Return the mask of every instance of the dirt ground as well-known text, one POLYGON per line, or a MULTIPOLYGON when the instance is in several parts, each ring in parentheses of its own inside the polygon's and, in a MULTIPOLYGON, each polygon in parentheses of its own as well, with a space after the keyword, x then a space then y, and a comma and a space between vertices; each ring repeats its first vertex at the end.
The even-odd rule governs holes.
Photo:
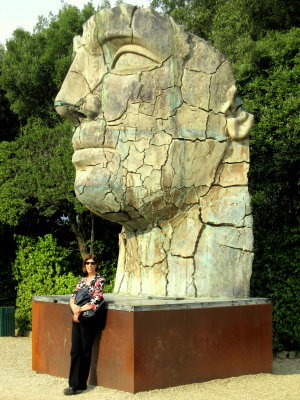
MULTIPOLYGON (((101 387, 89 386, 88 390, 75 396, 76 400, 208 400, 300 400, 300 359, 273 359, 273 374, 265 374, 249 375, 232 378, 215 380, 203 383, 187 385, 133 394, 122 392, 101 387)), ((25 337, 0 337, 1 368, 0 373, 0 400, 58 400, 67 399, 62 390, 68 386, 66 379, 37 373, 31 370, 31 338, 25 337)))

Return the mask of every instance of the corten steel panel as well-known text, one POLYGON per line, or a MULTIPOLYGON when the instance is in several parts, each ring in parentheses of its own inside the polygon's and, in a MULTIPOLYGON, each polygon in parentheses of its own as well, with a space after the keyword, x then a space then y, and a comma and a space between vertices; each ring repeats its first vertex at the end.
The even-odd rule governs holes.
MULTIPOLYGON (((105 326, 104 330, 97 336, 93 349, 92 361, 90 374, 89 383, 95 385, 99 385, 107 387, 130 392, 134 392, 134 349, 133 345, 134 341, 133 322, 134 313, 113 310, 109 310, 107 314, 105 326)), ((38 372, 68 378, 70 361, 71 331, 71 326, 72 318, 69 306, 64 304, 56 304, 47 302, 33 301, 32 308, 32 369, 38 372)))
MULTIPOLYGON (((131 312, 108 309, 105 327, 95 342, 89 383, 134 393, 141 391, 252 373, 271 372, 272 368, 272 323, 271 318, 272 306, 268 304, 258 305, 140 312, 131 312)), ((32 335, 33 357, 33 369, 39 372, 68 378, 71 328, 71 313, 68 305, 33 301, 33 328, 32 335)))
POLYGON ((99 347, 97 371, 98 385, 106 387, 133 393, 134 391, 134 332, 134 317, 135 313, 131 312, 115 310, 108 310, 107 315, 105 328, 102 333, 99 347))
POLYGON ((71 324, 72 318, 69 306, 67 305, 44 302, 33 301, 32 306, 32 317, 33 321, 32 328, 32 369, 38 372, 61 377, 68 377, 70 361, 70 355, 71 324))
POLYGON ((272 372, 272 305, 261 305, 241 306, 168 311, 144 312, 135 313, 135 383, 134 392, 198 382, 247 374, 268 372, 272 372))

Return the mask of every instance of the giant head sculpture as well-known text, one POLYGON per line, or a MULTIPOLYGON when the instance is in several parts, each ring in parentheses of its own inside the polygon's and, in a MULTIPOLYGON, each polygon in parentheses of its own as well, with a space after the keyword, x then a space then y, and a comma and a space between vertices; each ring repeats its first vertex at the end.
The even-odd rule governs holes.
POLYGON ((86 207, 99 216, 122 225, 119 259, 115 288, 116 293, 137 295, 199 297, 242 297, 248 295, 252 261, 252 222, 247 181, 249 162, 249 150, 247 136, 254 117, 241 109, 241 101, 236 95, 235 82, 230 64, 223 55, 202 39, 187 33, 169 17, 148 9, 141 9, 126 4, 115 8, 101 10, 84 24, 82 37, 74 37, 74 59, 55 102, 57 112, 75 123, 73 163, 76 169, 75 191, 78 198, 86 207))

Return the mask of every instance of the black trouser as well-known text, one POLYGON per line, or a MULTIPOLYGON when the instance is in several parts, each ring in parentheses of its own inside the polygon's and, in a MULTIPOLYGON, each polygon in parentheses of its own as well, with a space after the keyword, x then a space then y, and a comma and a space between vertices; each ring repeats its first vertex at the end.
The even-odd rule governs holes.
POLYGON ((99 327, 95 320, 95 317, 94 317, 78 323, 72 322, 72 343, 70 355, 71 355, 71 361, 69 379, 69 386, 76 390, 85 390, 87 386, 87 379, 88 379, 91 361, 92 349, 96 334, 97 334, 99 327))

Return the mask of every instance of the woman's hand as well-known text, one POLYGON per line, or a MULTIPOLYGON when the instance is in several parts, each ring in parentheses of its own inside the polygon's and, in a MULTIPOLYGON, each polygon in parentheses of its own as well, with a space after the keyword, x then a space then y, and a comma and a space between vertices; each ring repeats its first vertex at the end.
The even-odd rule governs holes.
POLYGON ((76 305, 74 301, 74 299, 70 299, 70 307, 73 313, 73 321, 77 323, 79 322, 79 316, 81 311, 82 311, 80 306, 76 305))
MULTIPOLYGON (((80 322, 79 320, 80 312, 79 310, 73 313, 73 321, 76 323, 80 322)), ((81 308, 79 307, 78 307, 79 309, 81 308)))

